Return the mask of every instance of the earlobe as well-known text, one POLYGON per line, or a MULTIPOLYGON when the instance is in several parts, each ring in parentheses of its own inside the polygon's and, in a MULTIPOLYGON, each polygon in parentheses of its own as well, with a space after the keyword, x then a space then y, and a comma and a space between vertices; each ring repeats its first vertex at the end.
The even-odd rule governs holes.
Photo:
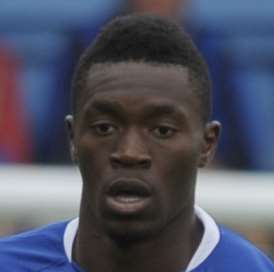
POLYGON ((71 158, 74 163, 77 163, 78 161, 78 155, 75 147, 73 143, 70 143, 70 152, 71 158))
POLYGON ((201 153, 199 164, 198 166, 201 168, 205 167, 212 159, 214 156, 216 149, 221 129, 221 124, 217 121, 213 121, 209 123, 206 126, 204 134, 204 140, 203 149, 201 153))
POLYGON ((70 148, 70 152, 71 158, 73 162, 77 163, 78 159, 77 151, 74 144, 74 130, 73 126, 74 122, 74 119, 72 115, 67 115, 65 118, 65 122, 68 135, 70 148))

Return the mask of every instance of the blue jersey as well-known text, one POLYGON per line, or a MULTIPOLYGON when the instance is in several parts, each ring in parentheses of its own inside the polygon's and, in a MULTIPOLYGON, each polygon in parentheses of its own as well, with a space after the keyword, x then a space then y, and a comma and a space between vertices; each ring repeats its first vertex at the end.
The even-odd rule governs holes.
MULTIPOLYGON (((38 229, 9 237, 0 240, 0 272, 85 272, 72 261, 72 245, 78 229, 78 219, 54 224, 38 229)), ((190 272, 274 272, 274 266, 272 261, 253 245, 249 242, 225 227, 217 226, 213 219, 200 208, 196 208, 196 212, 204 226, 204 233, 200 244, 188 266, 185 271, 190 272)))

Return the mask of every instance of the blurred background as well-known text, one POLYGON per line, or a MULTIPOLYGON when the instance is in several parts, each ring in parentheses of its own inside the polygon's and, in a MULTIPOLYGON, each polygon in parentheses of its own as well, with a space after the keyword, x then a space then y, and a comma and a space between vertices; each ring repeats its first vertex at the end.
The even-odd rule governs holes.
POLYGON ((202 173, 198 186, 197 201, 214 215, 218 222, 226 224, 240 232, 270 255, 274 256, 274 0, 268 0, 170 0, 49 0, 45 1, 29 0, 0 0, 0 235, 5 235, 30 228, 59 219, 76 216, 81 185, 79 174, 71 164, 68 149, 67 137, 64 126, 64 117, 70 110, 70 85, 73 69, 81 53, 94 38, 102 26, 113 17, 134 12, 148 12, 170 17, 181 24, 186 28, 207 61, 212 76, 214 92, 214 107, 213 118, 222 121, 223 131, 216 158, 208 171, 202 173))

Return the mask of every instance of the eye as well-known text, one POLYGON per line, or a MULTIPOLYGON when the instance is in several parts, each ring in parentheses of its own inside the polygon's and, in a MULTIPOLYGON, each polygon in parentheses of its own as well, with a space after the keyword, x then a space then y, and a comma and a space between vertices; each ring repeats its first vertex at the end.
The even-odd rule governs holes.
POLYGON ((94 131, 100 136, 105 136, 113 134, 117 129, 113 124, 106 122, 99 122, 95 123, 95 124, 91 126, 94 131))
POLYGON ((153 130, 154 135, 159 138, 167 138, 171 137, 176 133, 176 129, 173 128, 169 126, 165 126, 164 125, 156 127, 153 130))

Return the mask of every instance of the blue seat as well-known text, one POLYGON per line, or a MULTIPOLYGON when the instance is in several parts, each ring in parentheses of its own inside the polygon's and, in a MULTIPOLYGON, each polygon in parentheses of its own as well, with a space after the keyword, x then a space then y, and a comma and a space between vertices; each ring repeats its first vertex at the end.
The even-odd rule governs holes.
POLYGON ((191 15, 193 22, 203 28, 209 29, 212 31, 220 32, 225 31, 229 33, 235 34, 243 31, 251 33, 273 32, 274 26, 274 1, 270 0, 262 0, 258 2, 257 0, 232 0, 228 1, 224 0, 193 0, 193 6, 191 15))
POLYGON ((71 40, 69 38, 65 33, 37 32, 20 32, 22 33, 14 32, 8 32, 3 34, 0 33, 0 39, 2 39, 4 44, 13 50, 20 58, 25 64, 32 65, 38 64, 38 65, 54 63, 62 56, 69 53, 71 40))
POLYGON ((257 65, 264 66, 269 64, 274 63, 274 35, 246 35, 236 36, 231 37, 227 37, 220 41, 219 46, 223 52, 223 53, 230 57, 228 58, 233 58, 234 64, 240 66, 244 67, 251 65, 257 65))
POLYGON ((44 1, 30 0, 1 0, 0 17, 0 31, 12 31, 19 30, 17 31, 29 30, 36 31, 34 30, 43 31, 43 30, 50 31, 70 31, 77 30, 84 25, 91 25, 99 19, 97 18, 109 17, 116 13, 121 7, 123 0, 76 0, 57 0, 59 1, 51 0, 44 1))
POLYGON ((224 124, 224 132, 222 136, 219 156, 229 165, 237 167, 274 170, 273 146, 274 132, 273 86, 274 62, 274 0, 261 0, 258 4, 258 0, 233 0, 229 1, 223 0, 193 0, 193 4, 190 21, 200 41, 200 47, 206 57, 210 69, 212 73, 215 90, 216 105, 215 112, 215 117, 221 120, 224 124), (257 120, 264 120, 265 116, 268 123, 260 124, 257 120))
MULTIPOLYGON (((252 68, 254 69, 242 70, 243 69, 233 70, 231 80, 232 92, 231 97, 232 107, 236 110, 238 123, 238 129, 237 133, 241 136, 241 144, 245 147, 245 151, 248 159, 250 168, 260 170, 274 170, 274 96, 274 84, 273 71, 267 70, 263 70, 256 68, 252 68)), ((234 156, 238 156, 236 152, 234 156)))

